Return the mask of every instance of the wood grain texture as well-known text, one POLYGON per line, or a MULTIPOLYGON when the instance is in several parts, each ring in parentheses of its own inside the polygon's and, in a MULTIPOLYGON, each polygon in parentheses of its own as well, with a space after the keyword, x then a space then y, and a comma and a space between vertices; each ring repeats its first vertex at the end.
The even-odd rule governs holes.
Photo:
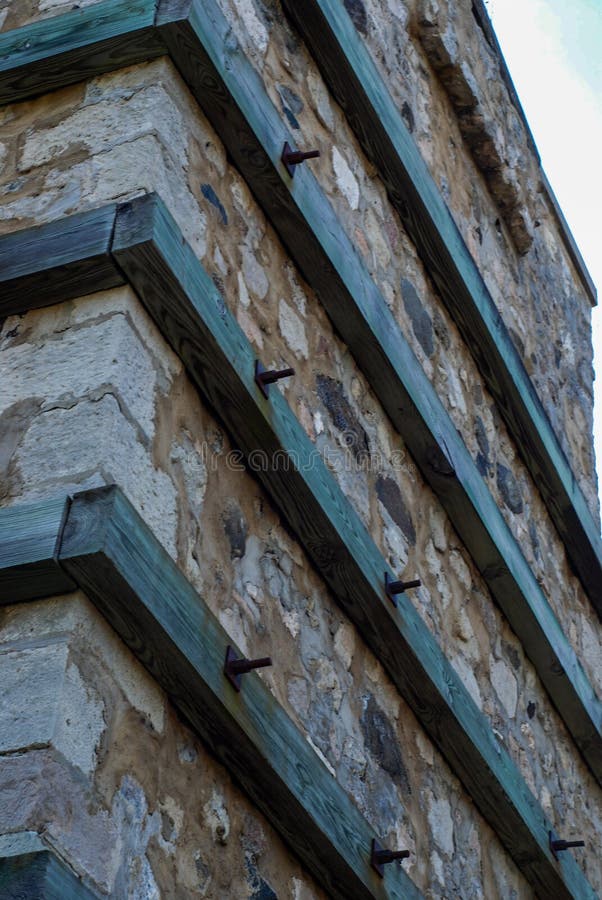
POLYGON ((228 24, 211 0, 192 0, 189 10, 180 21, 173 21, 173 9, 160 3, 157 20, 174 61, 274 225, 289 252, 312 287, 405 442, 427 482, 433 488, 528 655, 577 744, 598 780, 602 782, 602 706, 522 553, 461 438, 331 206, 308 168, 302 168, 291 180, 279 159, 284 140, 294 143, 259 78, 233 38, 228 24))
POLYGON ((26 505, 20 505, 0 509, 0 606, 74 590, 76 586, 56 562, 56 550, 67 512, 67 505, 64 497, 26 505))
POLYGON ((88 7, 45 19, 23 27, 0 34, 0 104, 18 102, 103 73, 164 54, 165 50, 153 26, 155 14, 155 0, 106 0, 88 7))
POLYGON ((112 252, 154 320, 186 367, 188 375, 233 436, 237 445, 247 454, 259 448, 272 460, 294 456, 297 465, 284 468, 276 465, 257 475, 343 608, 373 650, 527 878, 541 897, 593 897, 594 893, 574 860, 566 858, 560 866, 552 860, 548 846, 549 823, 505 750, 496 741, 489 726, 410 601, 402 594, 396 611, 384 595, 382 580, 387 565, 359 518, 320 459, 316 459, 315 448, 277 390, 266 401, 254 381, 254 351, 159 199, 151 196, 119 208, 112 252))
POLYGON ((293 0, 284 0, 284 6, 305 40, 335 98, 340 103, 353 130, 369 159, 376 165, 391 200, 453 319, 475 360, 524 461, 538 487, 571 561, 597 612, 602 618, 602 539, 569 464, 518 353, 472 257, 368 51, 339 0, 309 0, 301 6, 293 0))
POLYGON ((42 843, 37 836, 32 834, 27 851, 19 853, 12 852, 5 856, 0 850, 0 900, 93 900, 99 896, 86 887, 76 875, 46 847, 42 843))
POLYGON ((231 639, 118 488, 107 488, 75 495, 63 535, 60 562, 168 694, 200 736, 293 849, 307 868, 333 898, 392 898, 418 900, 422 896, 401 868, 390 868, 383 881, 370 867, 371 828, 257 675, 245 675, 241 692, 237 694, 223 674, 224 653, 231 639))
MULTIPOLYGON (((329 205, 309 171, 299 170, 293 184, 280 163, 282 141, 290 137, 265 92, 264 86, 239 49, 218 9, 208 0, 201 6, 189 0, 171 0, 160 4, 156 23, 172 57, 261 203, 296 262, 313 288, 407 445, 427 482, 435 491, 522 644, 581 751, 599 779, 602 767, 600 704, 524 558, 448 416, 329 205), (455 474, 450 476, 450 457, 455 474)), ((19 304, 42 305, 60 299, 42 280, 32 275, 30 300, 23 296, 17 279, 7 285, 7 309, 18 312, 19 304)), ((87 281, 88 262, 83 261, 79 287, 76 261, 70 267, 74 285, 66 284, 64 298, 98 287, 92 274, 87 281)), ((118 277, 108 268, 106 284, 118 277)), ((572 522, 570 510, 560 514, 572 522)))
POLYGON ((22 230, 0 237, 0 318, 27 310, 47 306, 89 293, 104 290, 124 283, 123 277, 119 272, 110 254, 110 244, 115 218, 115 206, 110 205, 36 227, 22 230))

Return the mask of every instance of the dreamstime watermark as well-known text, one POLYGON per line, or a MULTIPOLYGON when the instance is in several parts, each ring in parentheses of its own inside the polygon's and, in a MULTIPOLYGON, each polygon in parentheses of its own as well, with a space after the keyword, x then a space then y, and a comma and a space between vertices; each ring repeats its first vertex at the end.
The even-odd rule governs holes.
POLYGON ((299 450, 276 450, 272 452, 261 448, 255 449, 246 454, 239 450, 233 449, 226 452, 205 441, 201 442, 200 449, 202 462, 209 471, 217 471, 218 467, 225 465, 229 470, 239 472, 248 471, 256 473, 277 472, 309 472, 325 464, 330 470, 339 473, 379 473, 401 469, 406 461, 405 450, 395 450, 387 456, 379 451, 369 451, 360 439, 357 432, 352 430, 342 432, 335 447, 325 442, 321 449, 315 447, 299 450))

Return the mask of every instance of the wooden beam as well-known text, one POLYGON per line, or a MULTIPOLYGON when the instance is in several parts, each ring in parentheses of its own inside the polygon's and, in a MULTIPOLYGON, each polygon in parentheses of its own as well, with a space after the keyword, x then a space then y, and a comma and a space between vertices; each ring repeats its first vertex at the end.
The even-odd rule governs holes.
POLYGON ((24 832, 0 836, 0 900, 93 900, 99 896, 94 893, 44 844, 35 832, 24 832))
POLYGON ((125 284, 109 252, 116 208, 113 204, 38 226, 0 237, 0 319, 23 311, 24 306, 28 309, 33 309, 125 284))
POLYGON ((54 594, 59 594, 75 590, 76 586, 56 561, 57 544, 67 514, 67 505, 65 499, 46 501, 24 506, 13 506, 0 509, 0 604, 14 603, 54 594))
MULTIPOLYGON (((514 631, 597 779, 602 780, 602 717, 600 703, 524 557, 455 428, 324 195, 309 171, 299 171, 292 184, 279 159, 284 138, 292 139, 266 94, 263 83, 231 39, 229 27, 217 9, 206 15, 210 0, 201 8, 188 0, 163 0, 156 22, 177 66, 254 191, 298 266, 315 291, 410 451, 421 472, 438 497, 514 631)), ((108 57, 106 66, 115 65, 108 57)))
MULTIPOLYGON (((568 557, 600 617, 602 617, 602 540, 585 499, 519 355, 477 267, 414 142, 386 86, 340 0, 309 0, 301 6, 294 0, 283 0, 284 7, 304 38, 329 87, 342 108, 367 157, 376 165, 390 198, 439 293, 474 358, 520 454, 538 488, 567 551, 568 557)), ((568 248, 579 269, 574 243, 568 248)), ((591 290, 591 279, 584 285, 591 290)))
POLYGON ((156 0, 105 0, 90 6, 49 18, 0 34, 0 104, 15 103, 103 73, 162 55, 165 50, 153 26, 155 13, 156 0))
POLYGON ((549 824, 510 757, 494 738, 488 722, 475 704, 411 602, 402 594, 396 611, 383 593, 383 576, 387 565, 359 518, 322 461, 316 458, 315 448, 277 389, 265 400, 254 380, 255 352, 161 202, 154 196, 133 201, 118 210, 113 247, 114 256, 158 326, 184 364, 190 378, 224 423, 243 452, 248 454, 260 447, 269 459, 288 457, 298 460, 297 467, 273 467, 257 475, 341 605, 389 674, 536 891, 543 897, 593 897, 593 891, 573 859, 560 866, 552 861, 548 845, 549 824))
MULTIPOLYGON (((333 898, 420 900, 422 894, 400 867, 390 867, 382 880, 370 866, 370 852, 373 830, 256 673, 245 675, 241 693, 237 693, 223 674, 227 646, 234 643, 120 490, 113 486, 76 494, 70 503, 57 556, 66 574, 89 598, 162 687, 211 750, 296 853, 306 867, 333 898)), ((26 534, 44 513, 46 504, 39 509, 30 506, 18 511, 26 534)), ((20 531, 13 529, 12 537, 22 557, 20 531)), ((0 605, 12 602, 1 592, 0 605)), ((274 658, 276 673, 280 661, 274 658)))

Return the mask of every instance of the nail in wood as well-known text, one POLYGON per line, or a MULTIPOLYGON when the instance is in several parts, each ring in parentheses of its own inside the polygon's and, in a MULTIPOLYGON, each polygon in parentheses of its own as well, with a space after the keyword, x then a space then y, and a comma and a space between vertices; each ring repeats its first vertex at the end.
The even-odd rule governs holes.
POLYGON ((384 876, 384 865, 391 863, 395 861, 400 861, 410 856, 410 852, 407 850, 394 851, 381 847, 377 841, 373 838, 371 848, 371 865, 380 876, 384 876))
POLYGON ((269 396, 269 384, 273 383, 280 379, 294 375, 296 371, 292 368, 288 368, 281 370, 266 370, 258 360, 255 362, 255 381, 266 398, 269 396))
POLYGON ((319 150, 302 151, 294 150, 293 151, 288 142, 285 142, 282 153, 281 159, 290 176, 293 177, 294 175, 296 165, 297 165, 308 159, 317 158, 321 155, 319 150))
POLYGON ((226 655, 224 666, 224 673, 237 692, 241 691, 240 690, 242 674, 243 675, 257 668, 267 667, 272 665, 272 661, 270 657, 251 659, 237 657, 231 646, 227 646, 226 655))
POLYGON ((551 851, 557 861, 559 858, 557 854, 573 847, 585 847, 585 843, 583 840, 569 841, 557 838, 553 831, 549 831, 549 844, 551 851))
POLYGON ((421 586, 421 580, 401 581, 391 581, 387 572, 385 572, 385 591, 388 597, 395 606, 397 605, 396 595, 403 593, 408 589, 416 588, 421 586))

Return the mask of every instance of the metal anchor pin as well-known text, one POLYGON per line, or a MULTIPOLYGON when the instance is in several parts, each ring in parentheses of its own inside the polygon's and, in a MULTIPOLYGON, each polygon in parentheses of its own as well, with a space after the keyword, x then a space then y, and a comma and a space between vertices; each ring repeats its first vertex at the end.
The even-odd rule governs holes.
POLYGON ((266 398, 269 396, 269 384, 273 383, 282 378, 291 376, 295 374, 294 368, 288 368, 281 370, 266 370, 258 359, 255 364, 255 381, 266 398))
POLYGON ((421 580, 399 581, 391 581, 387 572, 384 573, 385 583, 385 592, 395 607, 397 604, 396 595, 403 593, 408 589, 416 588, 421 586, 421 580))
POLYGON ((243 675, 257 668, 272 666, 272 661, 270 657, 254 659, 241 658, 237 657, 230 644, 227 648, 224 666, 224 673, 237 692, 240 692, 242 674, 243 675))
POLYGON ((585 843, 583 840, 569 841, 557 838, 553 831, 549 831, 549 843, 550 849, 556 860, 559 860, 558 853, 573 847, 585 847, 585 843))
POLYGON ((320 151, 318 150, 303 151, 293 150, 287 142, 285 142, 281 156, 281 160, 291 177, 294 176, 296 166, 306 160, 320 157, 320 151))
POLYGON ((410 856, 410 852, 407 850, 394 851, 381 847, 377 840, 373 839, 371 846, 371 865, 380 876, 384 876, 384 865, 394 862, 398 860, 400 861, 410 856))

